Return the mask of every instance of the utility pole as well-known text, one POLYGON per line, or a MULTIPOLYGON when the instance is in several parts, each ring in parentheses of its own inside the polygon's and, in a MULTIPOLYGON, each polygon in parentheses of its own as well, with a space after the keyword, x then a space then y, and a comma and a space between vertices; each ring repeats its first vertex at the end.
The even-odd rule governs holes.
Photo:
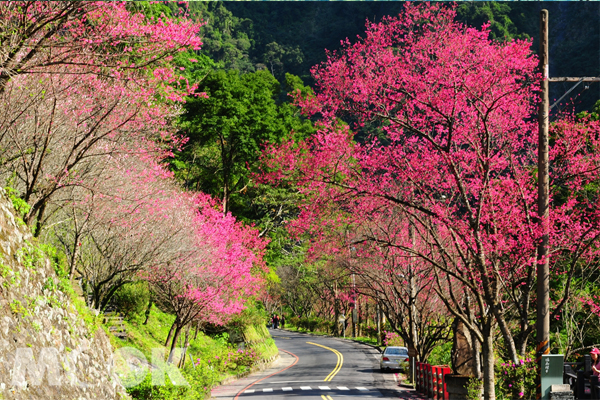
POLYGON ((548 43, 548 10, 544 9, 540 13, 540 32, 539 67, 542 73, 542 80, 540 84, 541 94, 541 102, 539 107, 538 120, 539 129, 538 138, 538 214, 542 237, 538 246, 537 263, 537 318, 536 322, 537 346, 536 361, 538 366, 537 389, 537 398, 541 399, 542 393, 541 382, 542 354, 549 354, 549 263, 548 259, 549 229, 548 221, 549 197, 548 135, 549 113, 549 84, 548 43))
POLYGON ((600 82, 600 77, 558 77, 550 78, 549 73, 548 10, 544 9, 540 11, 540 32, 539 67, 542 74, 542 81, 540 82, 541 100, 538 115, 539 134, 538 139, 538 215, 542 236, 538 246, 537 265, 537 319, 536 323, 537 347, 536 361, 538 366, 537 387, 537 400, 543 397, 541 384, 542 355, 549 354, 549 331, 550 327, 549 300, 549 262, 548 258, 549 250, 549 169, 548 147, 549 112, 552 108, 578 85, 583 82, 600 82), (551 106, 549 104, 549 82, 577 82, 573 87, 551 106))

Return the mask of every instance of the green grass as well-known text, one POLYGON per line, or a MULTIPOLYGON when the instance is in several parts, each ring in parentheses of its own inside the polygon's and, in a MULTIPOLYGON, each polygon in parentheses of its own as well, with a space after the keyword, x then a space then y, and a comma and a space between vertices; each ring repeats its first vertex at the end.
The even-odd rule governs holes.
MULTIPOLYGON (((124 321, 127 332, 127 340, 121 340, 110 334, 111 341, 115 347, 133 347, 141 351, 150 362, 153 348, 164 348, 164 344, 171 326, 174 320, 174 316, 164 312, 153 306, 150 312, 148 323, 144 325, 145 316, 134 316, 124 321)), ((190 332, 191 340, 187 352, 192 356, 193 360, 213 358, 218 355, 230 350, 226 334, 213 338, 200 331, 194 340, 194 327, 190 332)), ((243 332, 248 341, 255 342, 250 345, 256 350, 262 359, 269 359, 279 352, 273 340, 265 328, 263 332, 260 327, 247 326, 243 332)), ((177 347, 183 347, 186 333, 182 331, 177 347)), ((185 356, 188 364, 190 356, 185 356)), ((165 354, 170 350, 165 348, 165 354)))
POLYGON ((377 339, 366 337, 357 337, 355 338, 350 338, 353 340, 358 341, 376 346, 378 345, 377 340, 377 339))

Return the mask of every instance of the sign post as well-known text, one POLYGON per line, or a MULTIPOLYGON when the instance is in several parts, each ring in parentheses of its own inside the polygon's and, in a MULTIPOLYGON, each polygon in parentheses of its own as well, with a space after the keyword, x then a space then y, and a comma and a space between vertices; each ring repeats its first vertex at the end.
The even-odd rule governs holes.
POLYGON ((409 368, 409 374, 410 380, 415 386, 416 359, 417 353, 417 349, 413 347, 409 347, 408 349, 409 363, 410 361, 409 368))
POLYGON ((345 339, 345 315, 343 314, 342 313, 339 317, 338 321, 342 324, 343 336, 345 339))
POLYGON ((552 385, 558 385, 563 384, 563 379, 564 357, 562 354, 542 354, 541 371, 541 398, 544 400, 550 400, 550 390, 552 385))

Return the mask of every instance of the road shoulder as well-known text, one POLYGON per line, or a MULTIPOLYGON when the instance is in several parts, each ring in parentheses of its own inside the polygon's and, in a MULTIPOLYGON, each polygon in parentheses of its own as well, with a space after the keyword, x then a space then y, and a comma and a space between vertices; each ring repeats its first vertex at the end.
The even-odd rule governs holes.
POLYGON ((280 350, 279 358, 272 363, 268 368, 262 371, 253 373, 245 377, 230 383, 213 388, 211 392, 211 399, 229 400, 233 400, 239 392, 256 382, 262 379, 280 372, 292 365, 296 360, 294 357, 280 350))

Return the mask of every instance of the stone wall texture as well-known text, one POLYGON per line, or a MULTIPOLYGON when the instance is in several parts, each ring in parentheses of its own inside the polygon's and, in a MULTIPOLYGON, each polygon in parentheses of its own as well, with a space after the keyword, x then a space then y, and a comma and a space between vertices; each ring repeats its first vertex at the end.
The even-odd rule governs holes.
POLYGON ((127 398, 125 390, 117 378, 112 360, 113 349, 105 332, 100 328, 90 328, 94 324, 86 324, 68 294, 60 290, 59 280, 52 264, 40 251, 28 228, 18 217, 5 191, 0 188, 0 399, 59 399, 64 400, 95 399, 118 399, 127 398))

